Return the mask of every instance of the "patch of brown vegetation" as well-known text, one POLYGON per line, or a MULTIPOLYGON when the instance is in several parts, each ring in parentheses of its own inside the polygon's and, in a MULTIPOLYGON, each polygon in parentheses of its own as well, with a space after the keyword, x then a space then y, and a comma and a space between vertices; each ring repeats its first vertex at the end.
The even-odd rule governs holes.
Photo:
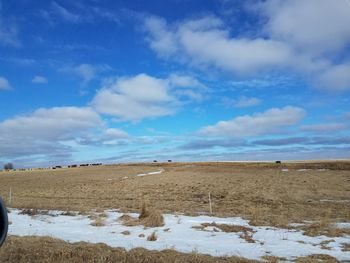
POLYGON ((91 226, 100 227, 105 226, 105 217, 103 216, 98 215, 94 214, 93 214, 88 217, 92 220, 93 220, 90 224, 91 226))
POLYGON ((216 216, 241 216, 252 221, 255 225, 286 226, 290 223, 301 222, 305 220, 315 221, 327 216, 332 221, 350 222, 349 202, 324 202, 320 200, 348 200, 350 180, 350 161, 317 162, 256 163, 172 163, 109 165, 68 169, 0 172, 0 196, 7 197, 10 186, 13 189, 11 207, 61 210, 66 211, 90 211, 97 208, 103 209, 119 209, 124 212, 135 212, 141 210, 140 199, 145 198, 154 208, 162 213, 184 213, 194 215, 209 212, 208 195, 210 191, 213 209, 216 216), (142 181, 135 175, 154 171, 164 169, 162 174, 143 177, 142 181), (289 172, 281 172, 281 168, 288 168, 289 172), (129 176, 130 180, 121 180, 125 176, 129 176), (313 169, 301 172, 296 169, 313 169), (325 171, 319 171, 315 169, 330 169, 325 171), (112 177, 118 180, 107 181, 112 177))
POLYGON ((342 243, 342 251, 346 251, 344 252, 350 251, 350 243, 342 243))
POLYGON ((249 260, 237 257, 212 257, 208 255, 195 254, 188 254, 177 252, 173 250, 156 251, 152 251, 140 248, 132 249, 129 251, 119 248, 112 248, 104 244, 91 244, 82 242, 71 244, 55 239, 47 237, 19 237, 11 236, 0 250, 0 262, 5 263, 64 263, 68 262, 83 263, 89 262, 100 263, 110 262, 127 263, 169 263, 173 262, 180 263, 253 263, 258 261, 249 260))
POLYGON ((237 225, 222 224, 218 224, 214 222, 210 223, 202 223, 203 228, 210 226, 215 227, 219 229, 224 232, 254 232, 253 229, 252 229, 248 227, 237 225))
POLYGON ((267 262, 270 263, 278 263, 282 261, 282 262, 287 260, 285 259, 287 258, 282 257, 270 256, 263 256, 262 259, 267 262))
POLYGON ((125 226, 133 226, 142 225, 146 227, 159 227, 164 226, 164 218, 162 214, 158 211, 154 209, 151 209, 147 208, 145 204, 143 204, 141 210, 140 214, 138 219, 132 218, 131 216, 127 215, 122 215, 119 219, 122 221, 125 226))
POLYGON ((47 215, 48 213, 48 211, 46 210, 30 209, 22 209, 20 213, 19 211, 19 214, 24 215, 34 216, 37 215, 47 215))
POLYGON ((155 231, 154 231, 147 237, 147 241, 156 241, 157 240, 157 236, 155 231))
POLYGON ((330 244, 328 243, 335 242, 335 240, 333 239, 330 240, 325 240, 320 243, 321 247, 321 249, 331 250, 330 249, 332 248, 326 245, 330 244))
POLYGON ((315 237, 313 236, 318 236, 322 235, 330 237, 340 237, 346 235, 350 235, 350 229, 348 228, 339 228, 335 226, 330 221, 326 220, 321 220, 321 221, 310 224, 308 224, 304 226, 299 227, 299 229, 303 230, 305 235, 315 237))
POLYGON ((333 257, 325 254, 315 254, 305 257, 299 258, 295 261, 298 263, 316 263, 314 262, 323 263, 338 263, 339 261, 333 257))
POLYGON ((215 230, 215 229, 219 229, 224 232, 234 232, 236 233, 241 232, 240 237, 241 238, 245 240, 249 243, 255 243, 255 241, 252 237, 252 235, 254 232, 255 231, 251 228, 243 226, 238 225, 218 224, 214 222, 210 223, 203 223, 199 226, 193 226, 192 228, 198 229, 203 231, 207 227, 214 227, 214 232, 215 230))

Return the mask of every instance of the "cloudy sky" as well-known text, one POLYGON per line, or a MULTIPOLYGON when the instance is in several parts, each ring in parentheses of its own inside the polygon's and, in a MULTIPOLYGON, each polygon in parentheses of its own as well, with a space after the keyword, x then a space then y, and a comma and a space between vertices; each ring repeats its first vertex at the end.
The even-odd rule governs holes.
POLYGON ((92 0, 18 1, 0 0, 0 164, 10 161, 17 167, 47 166, 97 161, 108 163, 160 160, 189 161, 222 160, 331 159, 350 158, 350 1, 344 0, 231 0, 104 1, 92 0))

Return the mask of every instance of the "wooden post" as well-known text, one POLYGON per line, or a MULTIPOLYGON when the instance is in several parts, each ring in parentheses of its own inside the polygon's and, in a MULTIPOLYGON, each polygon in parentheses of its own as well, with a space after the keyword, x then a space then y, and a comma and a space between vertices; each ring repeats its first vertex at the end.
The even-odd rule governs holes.
POLYGON ((12 187, 10 187, 9 196, 9 205, 11 205, 12 199, 12 187))
POLYGON ((212 207, 211 198, 211 194, 209 191, 209 202, 210 214, 212 214, 212 207))

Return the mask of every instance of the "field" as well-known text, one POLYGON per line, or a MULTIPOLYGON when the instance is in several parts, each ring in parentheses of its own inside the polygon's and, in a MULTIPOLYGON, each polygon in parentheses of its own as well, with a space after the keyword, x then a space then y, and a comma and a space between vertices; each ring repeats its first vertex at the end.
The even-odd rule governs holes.
MULTIPOLYGON (((164 214, 187 215, 187 216, 210 215, 221 218, 230 217, 240 217, 249 222, 250 226, 265 226, 291 229, 291 224, 304 223, 294 227, 312 237, 324 235, 330 240, 341 237, 348 240, 341 249, 345 251, 348 244, 350 234, 349 228, 336 227, 336 223, 350 223, 350 162, 301 162, 277 164, 271 163, 171 163, 108 165, 92 167, 66 168, 51 170, 43 170, 0 172, 0 194, 11 208, 48 210, 75 211, 81 214, 117 209, 120 213, 139 212, 143 204, 164 214), (9 196, 11 188, 11 201, 9 196)), ((123 255, 123 262, 138 262, 132 258, 140 252, 119 250, 114 253, 108 246, 83 244, 70 245, 61 241, 36 238, 32 244, 31 237, 17 237, 13 236, 1 252, 15 254, 23 247, 23 253, 30 253, 28 247, 38 244, 38 253, 52 253, 56 262, 61 262, 57 255, 63 253, 74 254, 63 251, 72 250, 75 245, 82 254, 81 247, 88 247, 86 256, 94 249, 102 250, 110 256, 123 255), (48 242, 52 249, 47 251, 39 249, 41 242, 48 242)), ((149 252, 142 250, 149 258, 147 262, 153 262, 150 256, 158 254, 158 262, 166 262, 172 261, 181 262, 239 262, 237 257, 221 258, 214 258, 197 254, 181 254, 181 256, 174 256, 178 252, 149 252), (167 258, 161 261, 159 254, 167 258)), ((312 262, 314 258, 310 257, 299 260, 312 262)), ((335 259, 324 255, 325 262, 335 259)), ((264 258, 272 261, 277 259, 272 256, 264 258)), ((8 257, 8 262, 20 261, 8 257)))

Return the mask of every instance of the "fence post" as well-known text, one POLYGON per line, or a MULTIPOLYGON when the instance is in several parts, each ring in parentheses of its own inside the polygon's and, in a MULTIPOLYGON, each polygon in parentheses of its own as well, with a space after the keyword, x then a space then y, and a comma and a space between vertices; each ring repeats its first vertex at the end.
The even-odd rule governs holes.
POLYGON ((210 214, 212 214, 212 207, 211 198, 211 194, 209 191, 209 202, 210 214))

